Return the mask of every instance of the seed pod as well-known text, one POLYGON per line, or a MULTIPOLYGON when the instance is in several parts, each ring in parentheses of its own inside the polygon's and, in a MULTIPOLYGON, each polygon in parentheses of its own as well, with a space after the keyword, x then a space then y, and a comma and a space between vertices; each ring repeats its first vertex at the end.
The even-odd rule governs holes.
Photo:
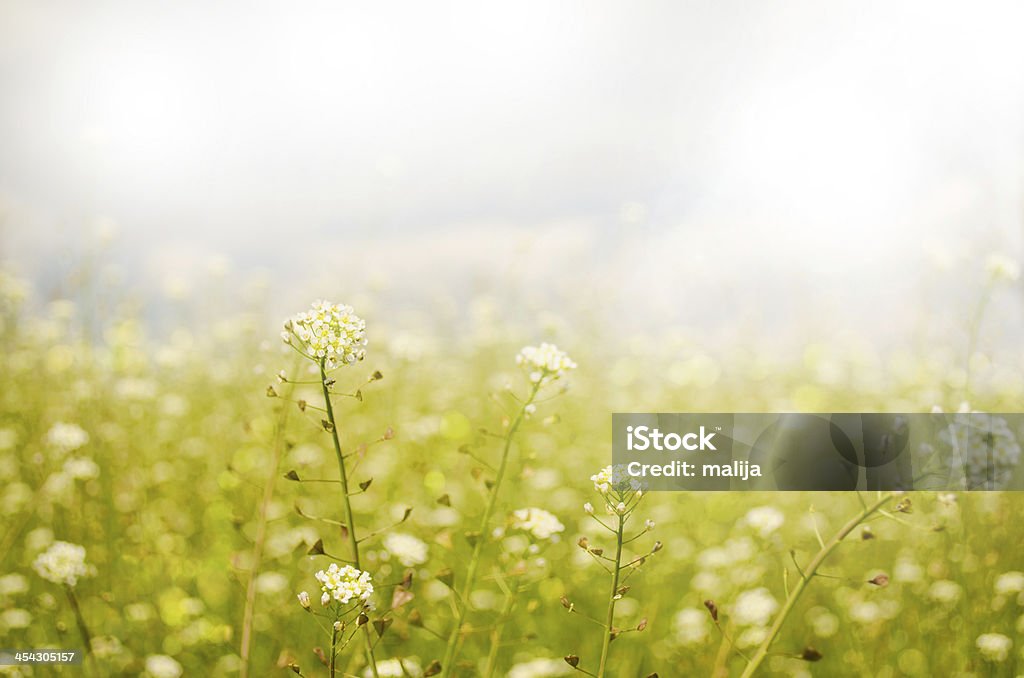
POLYGON ((810 662, 816 662, 822 659, 823 655, 813 647, 808 646, 801 652, 800 659, 810 662))
POLYGON ((883 573, 882 573, 867 581, 869 583, 879 587, 884 587, 888 585, 890 580, 889 576, 883 573))
POLYGON ((704 605, 708 610, 711 615, 712 619, 717 623, 719 618, 718 614, 718 610, 717 606, 713 600, 709 599, 704 601, 704 605))
POLYGON ((578 667, 580 661, 580 657, 576 655, 568 655, 564 657, 564 661, 569 665, 574 668, 578 667))

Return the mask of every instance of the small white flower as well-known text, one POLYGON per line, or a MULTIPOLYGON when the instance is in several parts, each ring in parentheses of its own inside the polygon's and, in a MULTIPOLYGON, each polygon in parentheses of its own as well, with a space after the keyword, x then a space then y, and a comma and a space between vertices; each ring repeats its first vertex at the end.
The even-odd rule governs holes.
POLYGON ((539 346, 525 346, 516 357, 517 364, 528 371, 530 381, 536 384, 541 385, 554 381, 562 377, 569 371, 577 367, 576 363, 570 359, 566 353, 558 349, 554 344, 543 343, 539 346))
POLYGON ((407 567, 411 567, 423 564, 428 561, 428 547, 426 543, 412 535, 397 532, 390 533, 384 537, 383 542, 384 548, 403 565, 407 567))
POLYGON ((556 540, 557 534, 564 531, 564 525, 552 514, 542 509, 530 507, 513 511, 511 524, 513 528, 529 532, 537 539, 545 540, 549 539, 556 540))
POLYGON ((606 494, 611 490, 613 479, 613 467, 609 465, 590 478, 594 482, 595 490, 602 494, 606 494))
POLYGON ((310 609, 310 599, 309 595, 307 591, 301 591, 297 596, 301 606, 306 609, 310 609))
POLYGON ((779 605, 776 600, 766 588, 760 587, 742 592, 737 598, 732 611, 732 619, 738 626, 765 626, 778 609, 779 605))
POLYGON ((33 567, 40 576, 49 581, 73 587, 77 584, 79 578, 92 574, 92 568, 85 564, 86 550, 82 546, 61 541, 56 541, 44 552, 38 555, 33 563, 33 567))
POLYGON ((536 405, 531 403, 524 407, 524 416, 529 419, 536 411, 536 405))
POLYGON ((620 514, 624 514, 626 511, 626 505, 625 503, 620 501, 617 505, 616 508, 616 512, 620 514))
POLYGON ((685 608, 675 615, 673 625, 676 640, 684 645, 693 645, 703 642, 709 635, 708 623, 708 615, 706 611, 693 608, 685 608))
POLYGON ((63 466, 63 472, 70 477, 76 480, 90 480, 99 477, 100 473, 99 466, 91 459, 84 457, 74 457, 66 460, 63 466))
POLYGON ((89 434, 78 425, 71 423, 58 422, 51 427, 46 436, 47 443, 62 453, 67 453, 73 451, 82 447, 88 443, 90 439, 89 434))
POLYGON ((649 530, 653 529, 655 526, 655 521, 651 520, 652 519, 647 519, 645 522, 645 528, 649 530))
POLYGON ((586 502, 583 506, 583 510, 588 514, 592 515, 594 513, 594 509, 593 505, 589 502, 586 502))
POLYGON ((330 603, 331 599, 331 594, 325 591, 321 597, 321 605, 326 607, 330 603))
POLYGON ((744 522, 758 532, 761 537, 766 538, 780 528, 783 524, 785 520, 784 514, 777 509, 771 506, 763 506, 754 508, 747 512, 744 518, 744 522))
POLYGON ((150 678, 180 678, 183 674, 183 666, 170 656, 164 655, 149 655, 145 661, 145 668, 146 672, 150 678))
POLYGON ((1005 635, 998 633, 986 633, 979 636, 975 642, 983 658, 992 662, 1002 662, 1006 660, 1013 643, 1011 639, 1005 635))
POLYGON ((1024 592, 1024 573, 1017 571, 1010 571, 1002 574, 997 578, 995 585, 995 590, 998 595, 1007 596, 1024 592))
POLYGON ((939 580, 932 583, 928 591, 929 597, 938 602, 951 604, 956 602, 960 599, 962 592, 961 586, 955 582, 950 580, 939 580))

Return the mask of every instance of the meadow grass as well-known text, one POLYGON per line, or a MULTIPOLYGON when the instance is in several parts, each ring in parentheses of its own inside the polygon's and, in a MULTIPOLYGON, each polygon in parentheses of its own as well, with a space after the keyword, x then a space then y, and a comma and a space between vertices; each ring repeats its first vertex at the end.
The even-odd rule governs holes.
MULTIPOLYGON (((328 675, 331 640, 295 596, 308 589, 314 611, 320 606, 315 574, 332 562, 353 562, 372 575, 375 591, 366 622, 344 627, 364 637, 338 652, 337 675, 365 675, 374 656, 380 675, 572 675, 573 666, 608 676, 757 675, 944 676, 1015 676, 1024 668, 1024 550, 1020 546, 1024 496, 1015 493, 909 494, 909 511, 867 511, 855 493, 651 493, 644 496, 635 518, 653 521, 659 556, 630 569, 627 591, 594 556, 591 548, 608 539, 583 506, 596 502, 595 517, 607 517, 590 478, 609 462, 609 413, 616 410, 767 411, 794 409, 926 411, 936 404, 955 409, 967 384, 932 352, 870 357, 833 350, 786 363, 747 352, 725 362, 696 346, 651 342, 628 355, 604 356, 593 339, 553 335, 580 366, 563 379, 569 390, 513 425, 532 380, 514 361, 520 347, 537 339, 513 330, 414 346, 393 342, 369 318, 367 358, 332 373, 336 412, 326 415, 321 367, 283 354, 271 320, 253 311, 151 337, 130 312, 88 333, 80 309, 63 303, 30 313, 5 300, 0 401, 0 634, 6 647, 82 647, 80 627, 87 624, 95 675, 290 675, 328 675), (73 606, 60 585, 41 577, 32 563, 56 540, 82 545, 92 572, 75 582, 73 606), (598 624, 566 610, 564 599, 598 624)), ((970 375, 973 405, 992 411, 1014 411, 1022 400, 1021 364, 1003 364, 970 375)), ((651 546, 638 540, 621 552, 613 573, 651 546)), ((74 669, 37 669, 33 675, 78 675, 74 669)))

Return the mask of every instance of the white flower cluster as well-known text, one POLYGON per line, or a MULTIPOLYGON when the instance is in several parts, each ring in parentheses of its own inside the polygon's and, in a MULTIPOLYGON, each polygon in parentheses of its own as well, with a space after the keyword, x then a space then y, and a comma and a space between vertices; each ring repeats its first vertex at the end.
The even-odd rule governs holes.
POLYGON ((742 592, 738 597, 732 610, 732 621, 741 626, 756 626, 763 627, 767 625, 779 607, 778 602, 764 586, 742 592))
POLYGON ((962 468, 968 488, 983 488, 998 489, 1008 482, 1021 457, 1021 446, 1004 418, 978 414, 967 417, 958 415, 951 424, 940 432, 939 437, 949 449, 951 466, 955 469, 962 468))
POLYGON ((516 510, 512 513, 512 527, 531 533, 536 538, 542 540, 557 540, 557 535, 564 531, 565 527, 554 515, 549 512, 539 508, 530 507, 516 510))
POLYGON ((1024 592, 1024 573, 1017 571, 1009 571, 999 575, 995 583, 995 590, 997 595, 1004 596, 1019 594, 1024 592))
POLYGON ((354 313, 352 307, 321 301, 315 301, 310 311, 297 314, 285 322, 282 337, 285 343, 292 344, 295 340, 299 342, 298 348, 316 360, 324 359, 330 366, 351 364, 364 359, 367 341, 365 335, 365 321, 354 313))
POLYGON ((595 490, 603 495, 607 494, 612 488, 613 480, 613 467, 610 465, 604 468, 596 474, 592 475, 590 479, 594 482, 595 490))
POLYGON ((527 346, 521 349, 516 358, 517 365, 529 371, 529 380, 535 384, 542 385, 557 380, 570 370, 575 369, 577 365, 565 352, 560 350, 555 344, 543 343, 538 346, 527 346))
POLYGON ((986 633, 979 636, 976 640, 976 645, 984 659, 993 662, 1002 662, 1007 659, 1012 645, 1012 640, 1005 635, 998 633, 986 633))
POLYGON ((150 678, 180 678, 183 674, 183 666, 173 658, 167 655, 149 655, 145 661, 145 667, 146 675, 150 678))
POLYGON ((61 541, 56 541, 44 552, 38 555, 33 563, 33 567, 39 575, 45 579, 54 583, 75 586, 79 578, 92 574, 92 568, 85 564, 86 550, 83 546, 61 541))
POLYGON ((743 522, 758 532, 762 538, 766 538, 780 528, 783 524, 785 520, 784 514, 777 509, 771 506, 764 506, 751 509, 744 517, 743 522))
POLYGON ((404 533, 395 532, 384 536, 383 544, 387 552, 398 560, 404 566, 411 567, 423 564, 428 560, 428 547, 426 543, 414 536, 404 533))
POLYGON ((369 573, 355 568, 349 565, 340 566, 333 562, 326 570, 318 571, 315 575, 316 579, 320 582, 322 591, 321 604, 327 606, 333 599, 345 605, 356 599, 364 602, 368 600, 374 590, 369 573))
POLYGON ((80 448, 87 444, 90 438, 88 433, 78 425, 71 423, 58 422, 51 427, 46 436, 47 443, 62 453, 70 452, 80 448))

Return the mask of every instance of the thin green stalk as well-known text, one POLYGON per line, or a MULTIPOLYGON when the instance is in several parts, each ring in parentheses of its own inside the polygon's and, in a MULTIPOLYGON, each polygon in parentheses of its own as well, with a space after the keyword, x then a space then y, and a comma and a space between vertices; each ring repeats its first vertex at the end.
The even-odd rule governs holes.
POLYGON ((621 562, 623 546, 623 535, 626 518, 623 514, 617 514, 618 520, 616 535, 616 550, 608 608, 607 609, 600 661, 597 674, 598 678, 603 678, 606 670, 612 636, 615 604, 618 593, 621 562))
POLYGON ((463 600, 457 606, 457 618, 448 639, 445 655, 442 664, 442 678, 448 678, 452 675, 453 665, 457 657, 458 648, 462 627, 468 610, 469 598, 475 584, 478 567, 483 547, 488 538, 488 527, 497 503, 500 488, 507 469, 509 454, 514 436, 525 417, 527 409, 533 402, 540 388, 540 381, 533 386, 528 398, 524 401, 517 415, 510 426, 504 442, 501 459, 481 522, 478 535, 469 564, 462 592, 463 600))
POLYGON ((98 668, 93 664, 94 658, 92 650, 92 637, 80 608, 77 598, 71 586, 64 586, 66 595, 75 617, 77 626, 85 647, 86 661, 90 663, 94 675, 98 675, 98 668))
POLYGON ((336 672, 337 646, 337 641, 338 633, 337 629, 332 627, 331 636, 332 634, 331 647, 331 653, 329 665, 329 674, 330 678, 335 678, 336 672))
POLYGON ((823 563, 842 540, 861 524, 864 520, 876 512, 893 496, 886 493, 875 502, 867 506, 844 525, 825 543, 806 568, 775 619, 766 637, 753 656, 742 674, 740 678, 749 678, 753 676, 767 655, 771 645, 779 633, 786 620, 802 593, 823 563))
MULTIPOLYGON (((355 568, 361 570, 358 541, 356 534, 350 498, 348 479, 338 432, 338 426, 333 410, 327 379, 325 360, 321 359, 319 364, 320 368, 321 384, 325 401, 326 415, 330 425, 330 431, 338 463, 343 501, 344 519, 352 553, 352 561, 355 568)), ((370 624, 363 624, 367 660, 374 678, 379 678, 373 650, 373 643, 370 633, 370 624)))
POLYGON ((264 492, 258 513, 257 532, 254 540, 253 555, 253 566, 247 586, 240 649, 241 659, 240 678, 248 678, 249 672, 256 594, 256 582, 262 562, 267 532, 267 516, 273 497, 275 481, 279 468, 283 445, 283 436, 290 408, 283 405, 274 436, 273 445, 273 461, 264 488, 264 492))
POLYGON ((497 667, 497 661, 504 629, 515 605, 518 583, 513 580, 511 587, 507 589, 504 604, 497 623, 492 631, 491 638, 491 644, 487 659, 485 671, 483 675, 488 678, 494 675, 497 667))

